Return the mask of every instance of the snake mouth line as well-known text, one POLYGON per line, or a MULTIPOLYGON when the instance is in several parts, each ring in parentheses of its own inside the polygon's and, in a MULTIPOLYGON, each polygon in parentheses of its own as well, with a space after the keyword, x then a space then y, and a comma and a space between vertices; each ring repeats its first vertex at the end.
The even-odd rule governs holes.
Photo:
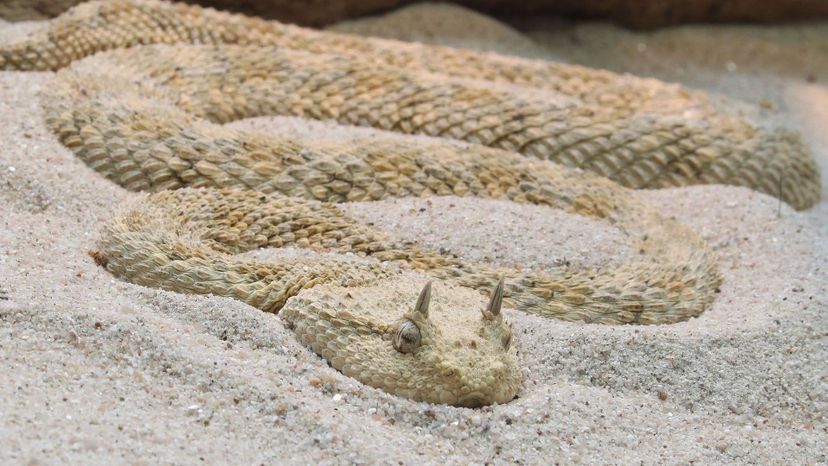
POLYGON ((470 408, 478 408, 490 404, 486 397, 483 393, 479 392, 474 392, 460 398, 457 405, 470 408))

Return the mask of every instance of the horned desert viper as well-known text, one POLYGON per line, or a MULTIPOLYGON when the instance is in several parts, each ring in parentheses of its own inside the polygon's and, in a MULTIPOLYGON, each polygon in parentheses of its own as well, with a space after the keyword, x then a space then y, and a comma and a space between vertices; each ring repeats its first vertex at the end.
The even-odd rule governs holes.
POLYGON ((268 312, 278 312, 305 342, 343 373, 394 394, 430 402, 472 406, 509 401, 521 385, 508 324, 500 309, 502 300, 513 308, 555 318, 600 323, 674 323, 701 314, 712 301, 720 281, 713 254, 696 234, 641 202, 632 191, 603 178, 545 160, 569 161, 601 174, 654 186, 699 181, 705 172, 760 189, 781 173, 793 181, 780 193, 800 208, 813 201, 818 185, 813 162, 794 137, 758 129, 717 113, 698 95, 650 81, 546 63, 319 33, 161 2, 116 1, 83 5, 54 22, 49 33, 1 52, 5 67, 56 69, 68 64, 44 88, 42 99, 48 127, 87 164, 128 189, 158 192, 136 200, 103 230, 94 258, 114 273, 136 283, 166 289, 234 297, 268 312), (637 260, 606 270, 521 271, 473 264, 398 242, 353 221, 325 202, 436 194, 474 195, 547 205, 600 219, 628 234, 640 254, 637 260), (290 139, 229 129, 219 124, 241 118, 275 114, 300 115, 475 142, 351 138, 331 144, 312 139, 290 139), (305 260, 263 264, 235 256, 249 249, 290 245, 368 256, 380 262, 305 260), (653 118, 678 102, 690 109, 691 116, 653 118), (117 49, 140 41, 175 43, 117 49), (432 277, 433 285, 411 276, 411 270, 432 277), (219 44, 212 46, 187 45, 192 40, 219 44), (509 82, 494 87, 479 78, 509 82), (492 295, 488 302, 470 288, 492 295))

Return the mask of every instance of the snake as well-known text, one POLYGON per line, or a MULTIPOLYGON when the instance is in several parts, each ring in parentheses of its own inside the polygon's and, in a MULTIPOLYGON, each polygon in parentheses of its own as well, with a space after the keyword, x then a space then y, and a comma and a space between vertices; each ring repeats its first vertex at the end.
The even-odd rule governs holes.
POLYGON ((694 96, 664 85, 662 94, 645 91, 649 81, 621 78, 630 86, 593 77, 585 81, 590 90, 627 89, 600 106, 590 91, 560 91, 580 78, 541 73, 556 65, 464 51, 405 46, 392 55, 394 43, 322 33, 154 0, 85 3, 53 21, 50 33, 0 51, 4 65, 58 70, 45 84, 40 97, 47 125, 57 138, 93 169, 129 190, 150 192, 137 197, 104 226, 91 256, 110 272, 133 283, 173 291, 231 297, 281 317, 302 342, 344 374, 387 393, 419 401, 469 407, 508 402, 518 394, 522 378, 506 308, 562 320, 602 324, 671 324, 698 316, 711 305, 722 282, 713 252, 693 230, 665 216, 590 163, 567 164, 560 153, 590 161, 619 177, 671 178, 677 173, 724 170, 735 157, 747 157, 732 176, 756 188, 766 172, 783 169, 800 187, 777 191, 795 205, 806 206, 810 187, 791 167, 809 160, 795 137, 766 132, 707 112, 694 96), (623 264, 597 269, 525 270, 475 263, 400 241, 346 216, 335 203, 433 195, 475 196, 544 205, 600 220, 626 234, 640 254, 623 264), (355 137, 334 141, 242 131, 222 125, 233 120, 266 115, 303 116, 432 137, 355 137), (290 246, 355 255, 359 260, 322 257, 261 262, 242 254, 257 248, 290 246), (705 117, 652 118, 659 99, 675 94, 705 117), (744 148, 775 141, 783 165, 763 166, 762 154, 744 148), (362 52, 337 50, 340 39, 363 47, 362 52), (645 132, 679 134, 677 144, 645 132), (47 53, 25 54, 48 42, 47 53), (472 77, 475 66, 492 73, 472 77), (712 159, 699 166, 692 156, 712 159), (674 154, 660 166, 661 153, 674 154), (608 141, 589 132, 597 128, 608 141), (314 33, 329 40, 313 42, 314 33))

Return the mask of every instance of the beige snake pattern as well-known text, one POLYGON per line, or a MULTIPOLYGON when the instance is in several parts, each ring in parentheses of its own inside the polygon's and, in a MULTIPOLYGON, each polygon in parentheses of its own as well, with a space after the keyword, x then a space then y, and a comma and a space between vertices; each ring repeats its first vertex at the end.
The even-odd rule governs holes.
MULTIPOLYGON (((454 138, 529 155, 588 170, 632 188, 650 188, 709 183, 742 185, 781 198, 797 209, 808 208, 820 195, 819 175, 813 158, 794 133, 762 128, 737 115, 727 115, 713 106, 703 94, 655 81, 588 68, 460 50, 321 32, 179 4, 170 4, 153 0, 115 0, 82 4, 49 23, 48 29, 22 42, 0 47, 0 69, 57 70, 80 58, 102 51, 142 44, 163 43, 235 44, 277 47, 279 57, 267 60, 268 72, 295 73, 283 83, 270 79, 266 90, 288 96, 301 87, 318 100, 329 97, 324 106, 311 109, 304 105, 267 108, 268 112, 297 114, 412 133, 454 138), (491 88, 492 81, 508 88, 500 92, 475 92, 469 89, 491 88), (346 90, 357 79, 369 80, 346 90)), ((244 66, 238 78, 256 78, 246 73, 265 70, 251 59, 218 51, 203 60, 217 63, 218 68, 244 66)), ((241 116, 233 102, 210 116, 215 119, 241 116)))
MULTIPOLYGON (((114 181, 133 190, 162 191, 148 200, 139 200, 128 213, 105 227, 96 257, 114 273, 136 283, 174 290, 234 297, 266 311, 279 312, 303 340, 338 369, 370 385, 413 399, 470 406, 509 401, 519 387, 520 373, 508 346, 508 323, 482 312, 487 306, 477 297, 462 294, 460 286, 490 292, 503 275, 505 302, 511 307, 555 318, 601 323, 674 323, 699 314, 711 303, 720 281, 711 252, 694 233, 643 204, 630 191, 604 179, 511 152, 436 140, 365 140, 354 138, 336 144, 235 131, 210 122, 231 120, 199 112, 217 94, 209 91, 216 67, 203 59, 246 54, 258 60, 257 49, 230 47, 152 46, 89 57, 58 73, 44 88, 43 103, 48 125, 82 160, 114 181), (396 243, 345 218, 339 211, 310 200, 339 201, 436 194, 473 195, 546 205, 601 219, 629 234, 642 258, 614 269, 527 273, 472 264, 396 243), (289 245, 366 255, 430 275, 436 280, 435 299, 450 300, 424 319, 396 301, 365 305, 366 292, 359 308, 342 297, 367 288, 382 296, 385 289, 397 289, 410 307, 418 290, 403 292, 399 273, 378 265, 362 266, 333 261, 259 264, 228 256, 251 248, 289 245), (191 57, 166 70, 160 64, 142 76, 136 53, 157 56, 156 66, 172 53, 191 57), (421 346, 413 354, 396 351, 395 337, 415 325, 421 346), (240 191, 194 191, 187 187, 244 189, 240 191)), ((243 110, 247 93, 233 101, 243 110)), ((279 58, 277 51, 264 49, 266 55, 279 58)), ((258 88, 249 96, 267 94, 258 88)), ((218 76, 233 76, 226 68, 218 76)))
MULTIPOLYGON (((139 199, 104 229, 94 258, 114 273, 136 283, 178 291, 229 296, 283 317, 303 341, 345 374, 390 393, 424 401, 472 407, 511 400, 521 385, 508 323, 500 310, 500 301, 513 308, 555 318, 600 323, 670 324, 701 314, 713 300, 720 280, 712 253, 696 234, 639 201, 633 192, 604 179, 513 151, 447 141, 352 139, 335 144, 235 131, 217 124, 251 116, 281 114, 309 116, 414 133, 444 120, 458 132, 437 131, 438 135, 479 143, 511 140, 524 148, 541 139, 544 147, 583 148, 580 131, 608 125, 617 154, 658 153, 662 140, 635 132, 647 125, 662 129, 663 120, 643 117, 641 108, 623 111, 624 104, 572 105, 560 96, 508 87, 487 88, 478 81, 440 78, 434 74, 378 63, 367 66, 351 54, 318 53, 267 46, 198 46, 179 44, 115 50, 79 61, 56 74, 45 87, 42 100, 48 125, 68 147, 93 168, 129 189, 161 192, 139 199), (351 220, 325 202, 436 194, 474 195, 547 205, 604 220, 628 234, 641 254, 637 260, 606 270, 518 271, 465 262, 400 243, 351 220), (352 252, 381 262, 359 263, 322 259, 263 264, 234 256, 246 250, 292 245, 323 251, 352 252), (410 269, 434 278, 411 307, 422 284, 408 275, 410 269), (488 304, 467 288, 493 294, 488 304)), ((147 31, 156 19, 174 13, 213 15, 231 24, 255 20, 152 2, 113 2, 84 5, 56 22, 71 20, 86 9, 128 11, 123 29, 147 31)), ((87 54, 107 28, 91 31, 75 28, 71 34, 87 38, 69 54, 72 59, 87 54)), ((786 160, 809 160, 792 138, 785 136, 775 142, 791 149, 786 160)), ((704 146, 687 151, 693 155, 713 145, 701 132, 681 141, 704 146)), ((769 143, 773 136, 751 129, 750 136, 769 143)), ((744 152, 753 175, 763 170, 744 152)), ((481 59, 507 64, 509 59, 483 55, 481 59)), ((678 155, 671 162, 682 167, 685 159, 678 155)), ((8 65, 16 53, 3 52, 8 65)), ((541 67, 539 61, 515 63, 541 67)), ((221 26, 209 30, 224 37, 221 26)))

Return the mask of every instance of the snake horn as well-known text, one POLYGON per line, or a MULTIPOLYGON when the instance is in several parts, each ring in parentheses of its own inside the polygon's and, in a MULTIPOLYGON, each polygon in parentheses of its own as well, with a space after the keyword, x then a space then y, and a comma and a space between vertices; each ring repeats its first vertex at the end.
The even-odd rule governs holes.
POLYGON ((415 306, 415 310, 427 318, 428 316, 429 308, 431 297, 432 282, 428 281, 420 293, 417 302, 415 306))
POLYGON ((501 276, 496 286, 491 295, 490 301, 484 314, 484 315, 488 315, 495 316, 499 315, 501 311, 503 298, 504 288, 504 278, 505 277, 501 276))

